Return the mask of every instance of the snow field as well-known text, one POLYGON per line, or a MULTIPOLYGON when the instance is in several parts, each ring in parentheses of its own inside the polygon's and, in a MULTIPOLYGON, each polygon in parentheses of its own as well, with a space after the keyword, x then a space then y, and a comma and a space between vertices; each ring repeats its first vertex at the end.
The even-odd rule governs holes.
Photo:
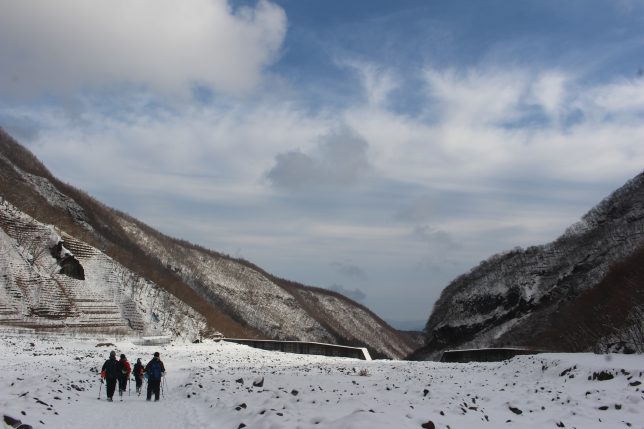
POLYGON ((640 428, 644 428, 644 355, 549 354, 518 357, 505 362, 458 364, 380 360, 372 361, 298 355, 265 351, 225 342, 196 344, 175 342, 164 346, 136 346, 131 340, 87 339, 58 336, 3 334, 0 338, 0 412, 38 428, 242 428, 418 428, 430 421, 438 428, 640 428), (145 364, 159 350, 168 372, 161 402, 147 402, 134 394, 134 385, 122 401, 106 402, 104 389, 99 402, 99 371, 110 350, 125 353, 132 364, 140 357, 145 364), (95 347, 104 342, 115 343, 113 347, 95 347))

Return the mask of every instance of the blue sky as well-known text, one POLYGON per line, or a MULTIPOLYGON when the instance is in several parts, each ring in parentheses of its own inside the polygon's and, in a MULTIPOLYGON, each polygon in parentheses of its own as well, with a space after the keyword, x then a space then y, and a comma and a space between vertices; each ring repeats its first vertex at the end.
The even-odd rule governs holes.
POLYGON ((253 261, 274 274, 312 285, 340 290, 361 301, 389 321, 422 325, 439 293, 450 281, 496 252, 552 241, 600 200, 642 170, 644 158, 644 1, 474 1, 295 0, 255 1, 197 0, 170 3, 153 0, 72 1, 4 0, 0 5, 0 125, 31 149, 57 176, 168 234, 253 261))

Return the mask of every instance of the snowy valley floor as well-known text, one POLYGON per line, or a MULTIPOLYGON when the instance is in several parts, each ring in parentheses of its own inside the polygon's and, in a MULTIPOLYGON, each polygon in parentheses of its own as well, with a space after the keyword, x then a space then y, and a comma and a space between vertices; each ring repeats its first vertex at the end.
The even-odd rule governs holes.
POLYGON ((519 357, 500 363, 447 364, 431 362, 371 361, 296 355, 264 351, 224 342, 195 344, 175 343, 164 346, 136 346, 131 341, 3 334, 0 338, 0 412, 38 428, 224 428, 414 428, 429 427, 458 429, 469 428, 644 428, 644 356, 549 354, 519 357), (159 351, 168 371, 164 395, 158 403, 148 402, 132 393, 112 403, 106 402, 104 390, 99 401, 99 370, 111 349, 126 354, 133 364, 138 356, 146 363, 155 351, 159 351), (100 342, 113 342, 117 347, 95 347, 100 342), (252 382, 264 377, 263 387, 254 387, 252 382))

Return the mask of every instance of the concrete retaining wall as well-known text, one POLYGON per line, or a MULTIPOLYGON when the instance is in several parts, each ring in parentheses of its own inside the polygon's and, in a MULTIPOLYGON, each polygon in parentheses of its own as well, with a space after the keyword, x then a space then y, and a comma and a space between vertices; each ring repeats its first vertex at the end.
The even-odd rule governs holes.
POLYGON ((506 360, 518 355, 527 355, 540 353, 541 351, 532 349, 516 348, 487 348, 483 349, 451 350, 443 352, 441 359, 441 362, 457 362, 461 363, 472 362, 490 362, 506 360))
POLYGON ((366 348, 352 347, 322 343, 289 341, 267 340, 235 339, 225 338, 224 341, 227 341, 250 346, 256 348, 267 350, 278 351, 290 353, 331 356, 344 357, 365 360, 371 360, 371 356, 366 348))

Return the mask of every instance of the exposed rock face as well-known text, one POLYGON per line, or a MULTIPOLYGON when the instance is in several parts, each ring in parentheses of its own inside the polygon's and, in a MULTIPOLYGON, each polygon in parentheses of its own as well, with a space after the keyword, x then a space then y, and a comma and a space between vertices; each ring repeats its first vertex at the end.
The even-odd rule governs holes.
POLYGON ((61 268, 59 273, 78 280, 84 280, 85 278, 83 266, 73 254, 65 249, 63 240, 61 240, 54 246, 50 248, 51 255, 57 260, 61 268))
POLYGON ((585 215, 580 222, 572 226, 557 240, 549 244, 495 255, 448 285, 436 303, 425 329, 427 344, 411 358, 437 359, 445 348, 496 347, 510 345, 532 346, 534 338, 547 327, 552 316, 565 304, 575 300, 581 293, 596 286, 604 277, 611 266, 629 256, 644 243, 644 173, 634 178, 585 215))

